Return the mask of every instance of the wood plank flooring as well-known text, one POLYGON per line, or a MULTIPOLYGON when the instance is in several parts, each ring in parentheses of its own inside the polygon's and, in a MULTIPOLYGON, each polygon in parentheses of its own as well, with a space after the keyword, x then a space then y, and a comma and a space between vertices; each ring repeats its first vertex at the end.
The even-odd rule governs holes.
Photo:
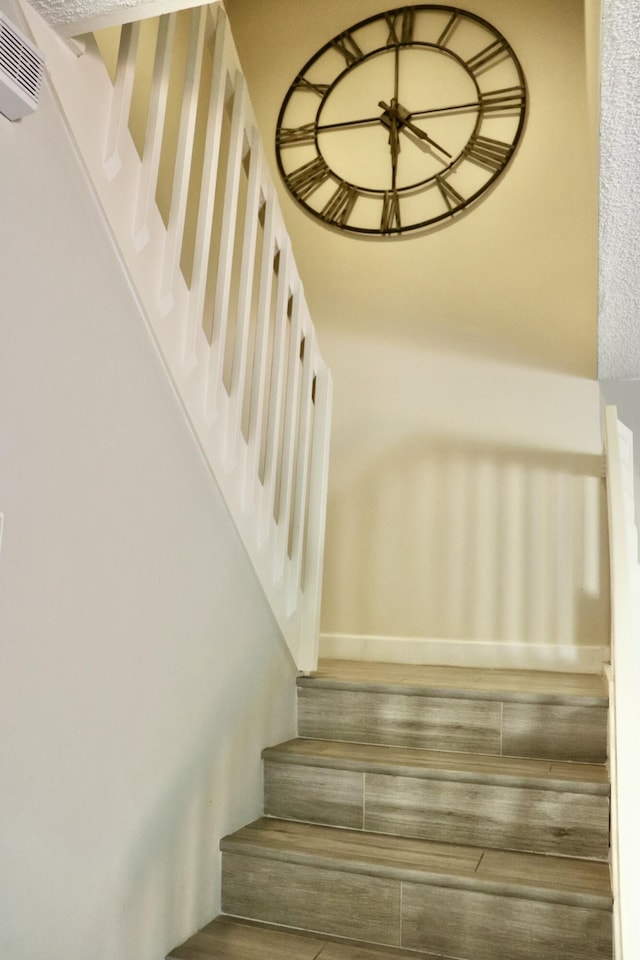
POLYGON ((286 926, 295 926, 331 935, 475 960, 492 960, 497 957, 531 960, 560 956, 574 960, 611 960, 611 897, 608 864, 439 843, 263 818, 223 840, 223 912, 286 926))
POLYGON ((304 738, 386 744, 425 749, 597 763, 604 763, 607 755, 607 708, 599 701, 589 705, 588 698, 566 697, 559 703, 559 695, 544 699, 544 695, 511 692, 504 696, 497 691, 478 691, 468 685, 454 697, 448 687, 433 695, 432 688, 398 685, 360 686, 317 684, 305 678, 298 678, 298 733, 304 738))
POLYGON ((429 882, 444 886, 460 886, 566 903, 581 904, 607 910, 611 904, 609 865, 605 863, 434 842, 269 818, 262 818, 221 840, 221 851, 242 856, 257 856, 315 867, 369 875, 377 877, 429 882))
MULTIPOLYGON (((416 952, 370 944, 366 945, 333 937, 321 936, 305 931, 221 916, 215 919, 185 943, 172 951, 166 960, 418 960, 416 952)), ((447 960, 430 952, 428 960, 447 960)))
POLYGON ((296 738, 266 749, 262 753, 264 760, 282 763, 303 763, 307 766, 316 766, 427 778, 464 780, 518 786, 534 786, 540 788, 542 783, 553 789, 609 795, 609 776, 605 766, 598 764, 588 764, 438 751, 359 743, 296 738))
POLYGON ((396 687, 406 692, 411 690, 436 696, 458 697, 473 691, 478 699, 498 693, 503 701, 513 697, 530 702, 574 704, 588 706, 608 706, 608 694, 604 676, 521 670, 465 669, 456 667, 397 664, 325 659, 319 662, 318 670, 309 677, 299 677, 298 685, 335 686, 363 689, 371 689, 383 686, 388 689, 396 687))
POLYGON ((446 842, 606 860, 608 856, 609 809, 607 774, 602 766, 455 754, 356 744, 298 739, 265 751, 265 811, 269 816, 446 842))
POLYGON ((469 960, 566 960, 601 960, 611 958, 611 917, 606 912, 545 902, 498 896, 474 891, 463 891, 407 884, 403 888, 403 945, 418 950, 446 950, 452 957, 463 957, 469 960))

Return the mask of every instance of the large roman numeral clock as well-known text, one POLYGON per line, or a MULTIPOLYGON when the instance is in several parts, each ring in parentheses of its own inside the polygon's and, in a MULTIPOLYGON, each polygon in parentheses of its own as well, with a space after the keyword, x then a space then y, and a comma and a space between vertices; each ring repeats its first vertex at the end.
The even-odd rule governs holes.
POLYGON ((309 213, 327 225, 357 234, 390 236, 425 228, 451 217, 478 201, 504 172, 513 157, 525 123, 527 94, 523 70, 510 44, 496 29, 478 16, 450 7, 420 4, 391 10, 363 20, 326 43, 297 75, 285 97, 277 122, 276 153, 280 172, 291 195, 309 213))

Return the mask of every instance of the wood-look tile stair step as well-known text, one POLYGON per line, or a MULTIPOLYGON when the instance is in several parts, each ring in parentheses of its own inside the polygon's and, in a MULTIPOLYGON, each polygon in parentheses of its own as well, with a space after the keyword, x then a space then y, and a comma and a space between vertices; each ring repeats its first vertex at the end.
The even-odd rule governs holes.
POLYGON ((269 816, 441 841, 606 860, 609 848, 609 782, 605 766, 498 757, 332 741, 297 739, 264 750, 265 772, 265 813, 269 816))
POLYGON ((167 960, 420 960, 421 956, 428 960, 446 960, 432 953, 426 954, 361 942, 356 943, 340 938, 323 936, 295 929, 245 921, 236 918, 220 916, 170 953, 167 960))
POLYGON ((462 846, 263 818, 222 840, 223 862, 222 907, 225 913, 339 936, 473 960, 493 960, 500 955, 515 960, 562 956, 564 960, 611 960, 611 898, 608 865, 589 861, 462 846))
POLYGON ((487 670, 341 661, 321 661, 318 671, 310 677, 298 677, 298 731, 301 737, 394 745, 438 750, 595 763, 606 761, 608 700, 604 677, 532 671, 487 670))
POLYGON ((473 668, 322 659, 313 675, 298 677, 298 686, 309 685, 367 690, 382 688, 435 696, 462 697, 472 692, 477 699, 494 699, 497 693, 503 701, 509 700, 590 706, 608 706, 607 683, 602 675, 580 674, 544 671, 473 668))

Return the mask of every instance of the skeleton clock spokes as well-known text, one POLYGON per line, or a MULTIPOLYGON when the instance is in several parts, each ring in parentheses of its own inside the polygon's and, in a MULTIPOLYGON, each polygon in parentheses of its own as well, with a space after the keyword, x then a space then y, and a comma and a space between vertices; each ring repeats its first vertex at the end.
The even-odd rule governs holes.
POLYGON ((278 164, 288 190, 305 209, 326 224, 356 233, 378 235, 399 234, 447 219, 479 198, 503 171, 512 157, 522 131, 526 112, 526 85, 521 65, 506 39, 485 20, 456 8, 429 5, 400 7, 364 20, 327 42, 298 74, 285 97, 278 120, 276 142, 278 164))

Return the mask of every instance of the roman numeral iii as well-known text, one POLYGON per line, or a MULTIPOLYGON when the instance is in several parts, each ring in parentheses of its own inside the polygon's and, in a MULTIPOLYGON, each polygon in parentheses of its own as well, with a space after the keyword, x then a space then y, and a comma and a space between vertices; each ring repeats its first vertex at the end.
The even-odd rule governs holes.
POLYGON ((468 159, 470 159, 487 167, 497 171, 503 166, 513 150, 513 145, 504 142, 484 137, 479 136, 470 140, 464 152, 468 159))
POLYGON ((519 110, 523 108, 525 103, 525 89, 519 85, 507 88, 499 89, 481 94, 479 99, 481 110, 485 113, 506 114, 514 110, 519 110))

